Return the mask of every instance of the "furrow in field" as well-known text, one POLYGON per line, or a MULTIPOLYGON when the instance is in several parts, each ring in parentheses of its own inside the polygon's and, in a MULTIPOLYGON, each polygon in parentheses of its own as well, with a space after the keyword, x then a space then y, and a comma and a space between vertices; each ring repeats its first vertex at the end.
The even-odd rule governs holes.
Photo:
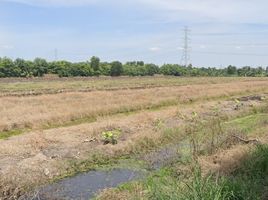
POLYGON ((49 80, 44 78, 32 79, 0 79, 0 97, 7 96, 32 96, 48 94, 68 93, 73 92, 83 92, 102 91, 106 91, 132 89, 142 89, 149 88, 166 87, 179 86, 200 84, 212 84, 232 82, 249 81, 266 81, 266 78, 259 78, 217 77, 198 77, 194 78, 178 77, 145 77, 103 78, 69 78, 67 79, 63 78, 59 79, 59 78, 49 80))
POLYGON ((94 119, 100 116, 104 116, 146 109, 175 105, 197 101, 204 101, 209 99, 225 97, 236 95, 267 92, 268 81, 251 81, 253 82, 241 81, 243 82, 230 83, 212 84, 194 85, 174 87, 166 87, 136 90, 102 91, 97 91, 89 93, 73 93, 24 97, 6 97, 0 98, 0 131, 7 131, 17 129, 25 129, 46 128, 63 125, 74 122, 81 120, 81 124, 82 122, 94 119))

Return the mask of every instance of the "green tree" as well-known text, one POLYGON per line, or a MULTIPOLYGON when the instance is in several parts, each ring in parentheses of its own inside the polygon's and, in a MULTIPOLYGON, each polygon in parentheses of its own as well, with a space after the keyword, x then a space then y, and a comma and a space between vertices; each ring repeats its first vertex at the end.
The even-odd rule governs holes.
POLYGON ((17 58, 14 62, 15 67, 18 68, 19 72, 20 70, 20 76, 23 77, 28 77, 32 76, 32 68, 31 70, 32 65, 28 62, 23 59, 17 58))
POLYGON ((3 77, 19 77, 21 71, 19 67, 15 66, 12 60, 6 57, 5 57, 1 59, 0 66, 0 76, 3 77))
POLYGON ((179 65, 166 64, 164 65, 160 68, 160 72, 165 75, 181 76, 182 75, 182 71, 179 65))
POLYGON ((117 61, 115 61, 111 63, 111 74, 109 75, 114 76, 118 76, 122 75, 123 71, 123 67, 121 62, 117 61))
POLYGON ((146 71, 146 75, 154 76, 152 75, 157 74, 159 73, 159 67, 157 65, 153 64, 146 64, 145 67, 146 71))
POLYGON ((111 73, 111 64, 110 64, 106 62, 102 63, 100 63, 100 74, 105 76, 109 76, 111 73))
POLYGON ((227 68, 227 74, 230 75, 235 75, 237 72, 237 68, 235 66, 229 65, 227 68))
POLYGON ((48 64, 46 60, 41 58, 36 58, 33 63, 34 67, 33 65, 33 74, 34 76, 38 76, 40 77, 47 73, 48 69, 48 64))
POLYGON ((90 61, 90 65, 92 69, 96 72, 100 70, 100 59, 98 57, 92 56, 94 57, 91 57, 90 61))
POLYGON ((139 66, 144 66, 144 61, 138 61, 135 63, 139 66))

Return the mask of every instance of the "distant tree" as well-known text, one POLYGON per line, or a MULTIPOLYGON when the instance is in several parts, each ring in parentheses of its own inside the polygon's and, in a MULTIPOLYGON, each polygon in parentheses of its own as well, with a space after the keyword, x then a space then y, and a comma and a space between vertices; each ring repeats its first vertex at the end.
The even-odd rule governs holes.
POLYGON ((21 71, 19 67, 14 65, 14 62, 10 59, 6 57, 5 57, 1 59, 0 66, 0 76, 3 77, 19 77, 21 75, 21 71))
POLYGON ((48 64, 46 60, 41 58, 36 58, 33 63, 33 74, 34 76, 38 76, 40 77, 47 73, 48 69, 48 64))
POLYGON ((153 64, 147 64, 145 65, 146 75, 153 76, 154 74, 158 74, 159 72, 159 67, 157 65, 153 64))
POLYGON ((92 69, 96 72, 100 70, 100 59, 98 57, 92 56, 94 57, 91 57, 90 61, 90 65, 92 69))
POLYGON ((144 61, 138 61, 136 62, 138 66, 144 66, 144 61))
POLYGON ((20 76, 23 77, 29 77, 33 75, 32 72, 32 67, 31 63, 26 61, 23 59, 17 58, 14 62, 14 66, 16 69, 17 67, 20 72, 20 76))
POLYGON ((118 61, 115 61, 111 63, 111 70, 110 75, 113 76, 118 76, 122 75, 123 71, 123 67, 122 63, 118 61))
POLYGON ((181 76, 182 75, 182 71, 179 65, 166 64, 164 65, 160 68, 160 72, 164 75, 165 75, 181 76))
POLYGON ((255 68, 248 66, 240 68, 230 65, 226 68, 204 67, 198 68, 191 65, 186 67, 175 64, 164 64, 163 66, 159 67, 153 64, 146 64, 142 61, 137 61, 127 62, 123 65, 118 61, 110 63, 106 62, 101 63, 99 57, 92 57, 90 62, 84 62, 74 63, 66 61, 48 62, 45 59, 37 58, 33 61, 28 61, 18 58, 14 61, 8 57, 0 58, 0 77, 19 77, 42 76, 48 73, 56 74, 61 77, 78 76, 97 76, 102 75, 109 76, 118 76, 122 75, 133 76, 142 76, 160 74, 174 76, 246 76, 250 77, 259 76, 268 76, 268 68, 259 67, 255 68))
POLYGON ((229 65, 227 68, 227 74, 230 75, 235 75, 237 72, 237 70, 235 66, 229 65))
POLYGON ((126 65, 131 66, 137 66, 137 62, 136 61, 132 61, 130 62, 126 62, 126 65))
POLYGON ((79 62, 81 63, 73 63, 71 66, 71 75, 74 76, 93 76, 94 73, 92 69, 88 64, 84 62, 79 62))
POLYGON ((111 64, 110 64, 106 62, 102 63, 100 63, 100 74, 102 75, 109 76, 111 73, 111 64))

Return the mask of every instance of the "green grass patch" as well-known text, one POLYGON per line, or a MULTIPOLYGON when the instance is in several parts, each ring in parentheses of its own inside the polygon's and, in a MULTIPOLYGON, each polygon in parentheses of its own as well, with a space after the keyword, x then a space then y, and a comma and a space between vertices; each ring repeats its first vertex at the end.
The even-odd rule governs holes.
MULTIPOLYGON (((227 176, 218 176, 214 175, 202 176, 200 168, 191 158, 191 152, 187 151, 187 159, 180 159, 180 162, 174 163, 151 174, 144 181, 126 183, 113 190, 118 194, 126 192, 134 198, 137 193, 143 193, 142 199, 163 200, 167 199, 176 200, 257 200, 266 199, 262 197, 266 195, 265 190, 268 185, 268 145, 262 145, 256 147, 233 173, 227 176), (137 185, 141 188, 137 192, 137 185), (184 168, 188 170, 179 170, 184 168)), ((268 113, 258 113, 268 111, 262 109, 257 112, 248 112, 246 117, 244 112, 244 114, 228 121, 219 121, 223 127, 217 125, 217 121, 207 122, 194 128, 193 132, 188 133, 194 135, 200 143, 199 149, 207 154, 212 153, 210 151, 213 131, 216 132, 220 131, 227 136, 229 128, 241 129, 246 135, 267 126, 268 113)), ((160 142, 167 143, 173 140, 179 139, 178 134, 185 132, 185 129, 166 130, 163 130, 163 137, 160 142)), ((158 143, 147 140, 141 140, 136 147, 136 152, 142 152, 143 149, 157 148, 158 143)), ((220 133, 218 139, 225 139, 220 133)), ((189 143, 188 139, 184 137, 184 141, 189 143)), ((217 147, 217 143, 214 143, 215 147, 217 147)), ((221 140, 217 141, 221 144, 221 140)), ((216 141, 217 139, 212 139, 216 141)))
POLYGON ((226 189, 234 194, 232 199, 237 200, 243 199, 244 200, 256 200, 267 199, 268 195, 267 191, 268 181, 268 145, 259 145, 256 149, 251 152, 247 159, 246 158, 242 164, 241 162, 241 167, 234 172, 230 177, 226 177, 226 189))
POLYGON ((0 139, 6 139, 12 136, 20 135, 21 134, 25 132, 27 130, 23 129, 15 129, 8 131, 4 131, 0 132, 0 139))
POLYGON ((85 117, 73 119, 72 120, 61 123, 50 123, 45 125, 44 124, 42 128, 46 130, 49 129, 64 127, 68 127, 77 125, 85 123, 92 123, 97 121, 97 118, 92 116, 87 116, 89 117, 85 117))
POLYGON ((267 120, 268 122, 268 114, 264 113, 256 113, 258 114, 254 114, 247 116, 235 119, 225 123, 225 126, 231 128, 229 127, 234 127, 244 133, 249 133, 251 132, 259 126, 257 125, 264 124, 267 120))
MULTIPOLYGON (((238 169, 228 176, 223 176, 219 177, 214 175, 209 175, 205 176, 201 174, 200 167, 196 166, 189 174, 181 174, 174 170, 172 166, 160 170, 147 177, 147 179, 139 183, 142 187, 141 191, 147 191, 144 194, 143 199, 154 200, 167 200, 165 199, 174 200, 258 200, 267 199, 268 193, 266 189, 268 184, 268 145, 260 145, 249 154, 247 158, 243 161, 238 169)), ((135 194, 135 188, 136 182, 124 184, 115 190, 119 193, 126 190, 129 194, 135 194)))

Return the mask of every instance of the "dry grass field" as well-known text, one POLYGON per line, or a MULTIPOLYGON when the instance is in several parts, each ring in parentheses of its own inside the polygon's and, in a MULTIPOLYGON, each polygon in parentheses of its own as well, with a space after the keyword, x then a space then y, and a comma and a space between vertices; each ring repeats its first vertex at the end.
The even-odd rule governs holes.
MULTIPOLYGON (((103 165, 111 165, 123 157, 140 156, 145 153, 169 144, 187 139, 194 141, 195 149, 206 149, 211 137, 204 132, 193 137, 193 128, 200 122, 216 124, 212 121, 217 117, 224 121, 230 121, 255 114, 267 120, 268 78, 191 78, 159 77, 125 78, 114 78, 33 80, 8 79, 0 80, 0 139, 0 199, 17 199, 27 191, 49 182, 103 165), (115 131, 120 132, 115 145, 111 144, 104 145, 102 134, 108 131, 115 131)), ((134 193, 123 191, 108 190, 101 194, 100 199, 127 199, 134 193)), ((260 136, 265 141, 264 133, 268 128, 266 120, 259 127, 258 132, 250 131, 252 137, 260 136)), ((232 135, 236 125, 230 125, 233 129, 217 137, 217 144, 232 135)), ((219 169, 219 164, 215 166, 209 162, 209 158, 203 155, 200 160, 212 169, 219 169)), ((139 191, 147 190, 140 185, 139 191)), ((213 157, 214 151, 209 154, 213 157)))

